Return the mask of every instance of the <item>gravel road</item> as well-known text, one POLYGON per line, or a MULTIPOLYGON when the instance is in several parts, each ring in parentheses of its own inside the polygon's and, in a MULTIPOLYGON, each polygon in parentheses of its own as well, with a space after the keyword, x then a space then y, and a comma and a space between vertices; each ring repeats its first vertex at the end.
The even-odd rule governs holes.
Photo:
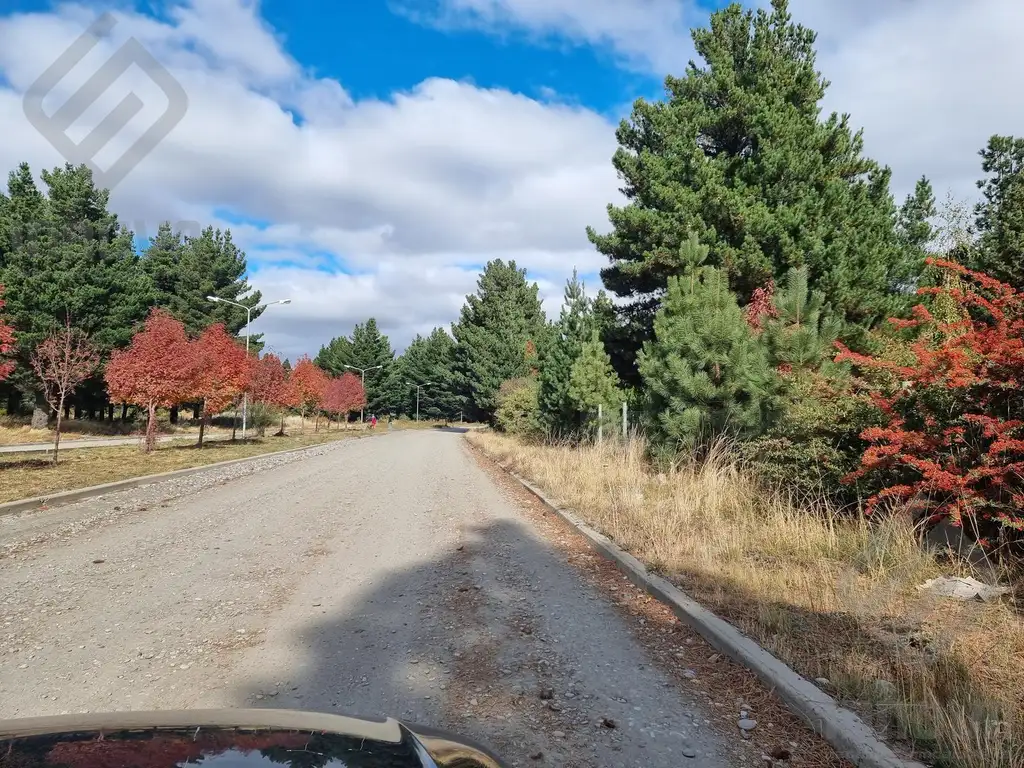
POLYGON ((513 764, 616 767, 732 766, 739 736, 710 727, 711 714, 639 644, 622 613, 569 563, 474 460, 460 435, 441 431, 408 431, 317 447, 300 454, 262 459, 50 510, 0 517, 0 718, 104 710, 266 706, 391 716, 452 729, 491 744, 513 764))

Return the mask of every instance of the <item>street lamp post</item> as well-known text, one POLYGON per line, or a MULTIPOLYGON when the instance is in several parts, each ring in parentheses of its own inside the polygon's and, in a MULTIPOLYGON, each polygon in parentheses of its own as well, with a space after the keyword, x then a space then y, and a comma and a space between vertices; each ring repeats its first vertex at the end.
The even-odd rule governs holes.
POLYGON ((410 384, 416 387, 416 414, 415 419, 417 423, 419 420, 420 388, 433 384, 433 382, 425 382, 421 384, 415 384, 407 381, 407 384, 410 384))
MULTIPOLYGON (((245 338, 245 348, 247 357, 249 352, 250 328, 252 308, 236 302, 214 296, 206 296, 209 301, 217 303, 224 303, 239 307, 245 310, 247 315, 245 338)), ((247 421, 247 391, 243 391, 242 439, 244 443, 246 439, 247 421)), ((264 307, 277 304, 288 304, 292 301, 289 298, 266 303, 264 307)))
MULTIPOLYGON (((365 372, 372 370, 384 367, 381 365, 372 366, 367 368, 360 368, 351 365, 345 364, 344 367, 361 372, 361 381, 365 399, 365 372)), ((361 407, 360 414, 360 423, 362 424, 364 420, 364 408, 361 407)))

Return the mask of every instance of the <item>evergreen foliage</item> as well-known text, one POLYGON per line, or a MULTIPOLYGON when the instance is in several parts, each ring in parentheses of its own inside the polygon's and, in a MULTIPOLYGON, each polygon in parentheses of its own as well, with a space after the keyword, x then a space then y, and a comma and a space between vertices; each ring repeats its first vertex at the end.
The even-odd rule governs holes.
POLYGON ((655 440, 670 448, 696 448, 723 434, 744 436, 756 433, 765 423, 773 395, 774 378, 769 368, 765 350, 753 333, 722 270, 704 265, 709 248, 699 244, 694 234, 680 252, 687 265, 683 277, 668 279, 668 292, 654 322, 655 339, 646 344, 639 357, 639 369, 647 391, 649 428, 655 440))
POLYGON ((497 404, 498 389, 504 381, 529 375, 528 345, 544 348, 538 341, 546 338, 547 330, 536 283, 528 283, 525 269, 518 268, 514 261, 508 262, 499 259, 488 262, 479 278, 477 292, 468 296, 457 323, 453 324, 452 334, 456 342, 454 366, 455 379, 466 402, 470 418, 477 421, 492 420, 497 404))

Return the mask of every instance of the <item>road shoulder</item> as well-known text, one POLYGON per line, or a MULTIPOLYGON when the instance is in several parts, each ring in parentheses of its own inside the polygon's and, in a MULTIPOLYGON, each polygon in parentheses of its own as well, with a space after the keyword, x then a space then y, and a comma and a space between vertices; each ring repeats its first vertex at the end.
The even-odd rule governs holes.
POLYGON ((698 634, 681 623, 667 607, 633 585, 612 562, 596 553, 582 534, 548 510, 540 501, 480 450, 466 442, 463 448, 522 513, 523 517, 592 585, 603 593, 625 620, 635 638, 681 690, 702 700, 707 710, 714 714, 709 725, 736 742, 736 764, 786 765, 796 768, 850 768, 852 764, 842 759, 830 745, 793 713, 777 695, 766 689, 752 672, 717 652, 698 634), (741 711, 756 720, 758 725, 743 740, 736 739, 741 711))

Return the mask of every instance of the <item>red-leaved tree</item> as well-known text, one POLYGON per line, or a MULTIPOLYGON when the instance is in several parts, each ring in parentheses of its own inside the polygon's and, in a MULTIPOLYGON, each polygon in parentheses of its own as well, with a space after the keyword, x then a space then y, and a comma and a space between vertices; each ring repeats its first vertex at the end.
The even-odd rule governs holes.
POLYGON ((992 537, 1024 527, 1024 400, 1019 393, 1024 385, 1024 292, 948 261, 929 259, 929 264, 958 278, 939 287, 919 289, 919 294, 934 296, 936 305, 953 303, 961 311, 949 313, 952 320, 937 319, 924 304, 916 306, 912 320, 890 320, 898 328, 919 329, 919 338, 909 346, 910 358, 897 361, 855 354, 841 345, 837 361, 847 360, 875 379, 870 394, 888 423, 865 430, 861 436, 872 444, 862 456, 861 467, 847 479, 865 478, 882 487, 868 500, 868 512, 883 502, 900 502, 931 521, 942 519, 974 531, 984 546, 992 543, 992 537))
POLYGON ((188 398, 202 404, 198 447, 202 447, 206 428, 212 416, 219 413, 238 400, 249 382, 252 360, 238 341, 227 333, 223 324, 217 323, 208 327, 192 344, 197 365, 192 390, 188 398))
POLYGON ((140 332, 136 333, 128 347, 114 352, 106 368, 105 379, 111 399, 138 405, 146 409, 148 416, 144 448, 148 454, 155 446, 157 407, 170 407, 188 398, 195 387, 196 368, 195 349, 189 340, 183 325, 164 310, 154 309, 140 332))
POLYGON ((30 359, 31 366, 42 385, 44 397, 56 414, 53 463, 57 463, 65 400, 98 368, 100 360, 99 354, 84 333, 72 327, 68 316, 63 327, 56 330, 39 344, 33 352, 30 359))
POLYGON ((340 421, 347 421, 348 414, 366 406, 366 397, 360 378, 352 373, 347 372, 340 377, 330 379, 327 385, 323 402, 323 408, 327 413, 336 415, 340 421))
MULTIPOLYGON (((311 411, 318 415, 322 405, 328 382, 328 375, 314 363, 309 357, 304 355, 299 359, 290 375, 290 382, 295 403, 300 410, 303 430, 306 412, 311 411)), ((318 417, 316 426, 318 429, 318 417)))
POLYGON ((250 396, 254 402, 281 409, 281 426, 279 434, 283 436, 285 427, 285 409, 296 405, 295 392, 289 381, 288 374, 281 361, 277 356, 268 353, 254 363, 250 374, 249 391, 250 396))
POLYGON ((0 284, 0 381, 5 380, 15 368, 15 362, 4 359, 14 350, 15 342, 15 337, 13 328, 4 321, 2 310, 5 305, 3 298, 4 286, 0 284))

